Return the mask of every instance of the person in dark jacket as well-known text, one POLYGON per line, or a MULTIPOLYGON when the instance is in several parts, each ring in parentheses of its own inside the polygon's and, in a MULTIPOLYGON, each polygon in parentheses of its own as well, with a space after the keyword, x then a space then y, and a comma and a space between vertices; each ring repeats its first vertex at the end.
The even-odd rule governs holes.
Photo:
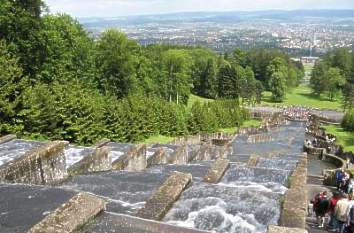
POLYGON ((328 193, 324 192, 321 199, 320 199, 318 203, 315 211, 319 227, 322 228, 324 227, 325 219, 326 214, 327 214, 329 209, 330 203, 329 199, 327 198, 327 194, 328 193))

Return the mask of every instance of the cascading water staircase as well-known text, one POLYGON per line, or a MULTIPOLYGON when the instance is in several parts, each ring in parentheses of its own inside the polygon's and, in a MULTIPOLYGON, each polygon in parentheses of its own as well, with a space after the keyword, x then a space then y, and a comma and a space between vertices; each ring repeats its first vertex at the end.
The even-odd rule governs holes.
MULTIPOLYGON (((239 135, 231 143, 232 150, 226 147, 207 145, 156 145, 138 148, 133 144, 105 143, 101 148, 109 148, 109 152, 98 156, 101 147, 80 147, 69 145, 64 149, 65 167, 69 172, 69 176, 59 182, 54 182, 55 186, 42 185, 0 184, 0 233, 20 233, 29 231, 33 226, 51 214, 58 207, 82 191, 106 201, 106 210, 80 230, 84 232, 184 232, 213 231, 222 233, 267 232, 267 225, 277 225, 281 214, 281 200, 288 188, 288 178, 297 165, 304 141, 304 123, 291 123, 270 130, 250 143, 247 135, 239 135), (153 194, 175 171, 193 175, 192 182, 173 205, 156 226, 152 221, 144 231, 140 221, 123 216, 136 216, 153 194), (229 168, 218 183, 206 183, 205 177, 211 169, 215 160, 220 157, 230 159, 229 168), (94 160, 95 156, 110 163, 111 167, 98 172, 94 160), (251 156, 256 156, 255 166, 247 166, 246 163, 251 156), (187 228, 173 228, 174 225, 187 228), (96 168, 95 172, 86 172, 96 168), (76 172, 70 172, 74 167, 76 172)), ((46 143, 14 139, 0 145, 0 170, 25 155, 29 151, 39 149, 46 143)), ((48 164, 49 168, 56 164, 48 164)))

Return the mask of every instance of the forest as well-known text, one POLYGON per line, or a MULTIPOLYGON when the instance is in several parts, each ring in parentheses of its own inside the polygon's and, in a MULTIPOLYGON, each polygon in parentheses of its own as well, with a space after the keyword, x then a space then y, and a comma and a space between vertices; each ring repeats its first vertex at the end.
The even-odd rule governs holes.
POLYGON ((59 139, 81 144, 92 144, 102 137, 121 142, 138 142, 153 135, 177 136, 213 132, 223 128, 240 126, 249 115, 243 106, 253 105, 261 101, 263 90, 272 91, 272 99, 276 102, 281 102, 285 97, 287 91, 299 85, 304 75, 304 68, 300 62, 293 61, 288 55, 276 50, 259 50, 243 51, 237 48, 231 53, 218 53, 202 47, 185 47, 166 45, 158 45, 142 46, 116 29, 110 29, 101 34, 98 38, 94 38, 74 19, 68 15, 51 15, 41 0, 24 1, 0 0, 0 135, 14 133, 27 138, 55 140, 59 139), (192 94, 216 101, 205 103, 195 102, 192 107, 187 106, 188 100, 192 94))
POLYGON ((343 108, 346 112, 345 116, 342 123, 343 128, 348 131, 354 132, 354 114, 353 110, 354 104, 354 53, 347 49, 343 48, 334 51, 328 52, 321 60, 316 63, 312 72, 310 83, 313 90, 315 94, 319 95, 323 94, 327 95, 330 100, 337 96, 341 94, 343 95, 343 108))

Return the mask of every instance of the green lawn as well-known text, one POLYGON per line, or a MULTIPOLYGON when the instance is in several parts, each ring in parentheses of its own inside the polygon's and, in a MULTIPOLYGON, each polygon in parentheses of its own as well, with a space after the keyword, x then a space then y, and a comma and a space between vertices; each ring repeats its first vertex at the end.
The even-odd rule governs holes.
MULTIPOLYGON (((245 121, 242 125, 242 127, 260 127, 262 122, 259 120, 252 119, 245 121)), ((232 128, 228 128, 220 129, 219 132, 229 133, 232 134, 236 132, 238 128, 239 127, 230 127, 232 128)))
POLYGON ((329 101, 327 97, 323 95, 319 97, 315 95, 312 94, 312 90, 311 89, 308 85, 302 84, 299 87, 295 88, 290 92, 287 93, 286 98, 283 103, 276 103, 272 102, 271 97, 271 93, 269 92, 265 92, 263 93, 262 104, 266 105, 287 106, 292 105, 304 106, 309 107, 327 109, 341 110, 341 102, 340 98, 337 99, 333 101, 329 101))
POLYGON ((155 135, 157 136, 152 136, 144 141, 140 143, 147 144, 158 144, 156 143, 163 144, 168 144, 172 142, 175 138, 173 137, 164 136, 160 135, 155 135))
POLYGON ((330 125, 332 126, 326 126, 325 128, 327 133, 332 134, 336 136, 338 141, 337 142, 338 144, 343 146, 345 151, 350 151, 354 152, 354 132, 347 132, 345 131, 341 128, 342 127, 330 125))

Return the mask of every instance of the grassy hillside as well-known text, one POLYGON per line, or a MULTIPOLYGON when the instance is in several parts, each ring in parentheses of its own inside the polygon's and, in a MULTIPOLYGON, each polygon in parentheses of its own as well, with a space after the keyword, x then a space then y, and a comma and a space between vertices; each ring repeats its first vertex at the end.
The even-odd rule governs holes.
POLYGON ((331 134, 336 135, 338 141, 336 142, 339 144, 343 146, 345 151, 350 151, 354 152, 354 133, 352 132, 347 132, 343 130, 343 128, 336 126, 330 125, 332 126, 326 126, 326 132, 331 134))
POLYGON ((341 110, 341 98, 337 98, 337 99, 333 101, 329 101, 327 97, 323 95, 319 96, 312 94, 312 90, 311 89, 308 85, 302 84, 299 87, 295 88, 289 92, 287 93, 285 101, 282 103, 276 103, 272 102, 271 97, 271 93, 269 92, 264 92, 264 95, 262 100, 262 104, 265 105, 270 105, 285 106, 294 105, 310 107, 317 108, 323 108, 328 109, 341 110))

